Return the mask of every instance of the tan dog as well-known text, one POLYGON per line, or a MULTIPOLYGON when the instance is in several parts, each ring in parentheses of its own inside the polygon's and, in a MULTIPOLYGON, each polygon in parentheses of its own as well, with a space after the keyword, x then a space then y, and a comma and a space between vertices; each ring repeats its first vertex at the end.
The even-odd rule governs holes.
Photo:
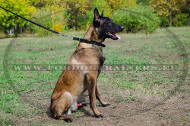
MULTIPOLYGON (((108 103, 103 101, 100 95, 100 93, 99 89, 97 85, 97 79, 105 59, 103 55, 102 48, 101 46, 91 44, 83 43, 79 43, 79 44, 76 50, 70 58, 68 64, 67 64, 65 69, 60 76, 58 80, 55 88, 51 97, 51 107, 50 105, 51 112, 53 116, 54 117, 58 119, 62 119, 70 122, 72 120, 67 116, 70 115, 72 110, 76 110, 77 108, 77 99, 88 89, 90 104, 90 106, 94 113, 96 117, 103 117, 103 115, 97 110, 96 105, 96 97, 104 107, 109 105, 108 103), (70 68, 76 68, 76 65, 81 66, 88 66, 88 68, 90 68, 89 66, 93 66, 93 70, 89 69, 84 70, 79 69, 71 70, 67 69, 70 68)), ((114 40, 120 39, 120 37, 114 33, 121 32, 124 28, 124 27, 116 24, 109 18, 108 17, 104 17, 103 14, 100 16, 98 11, 95 7, 94 14, 94 18, 93 22, 88 29, 83 38, 89 41, 95 41, 101 43, 107 38, 110 38, 114 40)))

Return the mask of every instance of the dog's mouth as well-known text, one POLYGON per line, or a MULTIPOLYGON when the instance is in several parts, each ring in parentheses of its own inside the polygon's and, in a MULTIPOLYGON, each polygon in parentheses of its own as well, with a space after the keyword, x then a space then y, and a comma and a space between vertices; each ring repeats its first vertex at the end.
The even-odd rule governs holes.
POLYGON ((107 32, 108 37, 114 40, 116 40, 121 39, 119 38, 121 37, 116 34, 112 32, 107 32))

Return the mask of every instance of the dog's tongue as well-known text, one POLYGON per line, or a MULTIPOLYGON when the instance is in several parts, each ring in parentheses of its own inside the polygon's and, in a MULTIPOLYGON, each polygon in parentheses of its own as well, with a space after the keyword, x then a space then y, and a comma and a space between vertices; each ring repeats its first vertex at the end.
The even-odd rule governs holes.
POLYGON ((120 39, 120 36, 114 33, 111 33, 111 34, 119 39, 120 39))
POLYGON ((115 35, 119 40, 120 38, 120 36, 116 34, 115 35))

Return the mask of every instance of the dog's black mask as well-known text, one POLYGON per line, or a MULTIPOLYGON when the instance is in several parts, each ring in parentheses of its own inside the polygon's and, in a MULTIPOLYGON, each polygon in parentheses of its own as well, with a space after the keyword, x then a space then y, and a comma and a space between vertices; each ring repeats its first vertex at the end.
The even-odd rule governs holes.
POLYGON ((123 26, 116 24, 112 21, 112 19, 103 16, 103 11, 101 15, 99 15, 99 13, 97 9, 95 7, 94 12, 94 17, 93 24, 96 29, 97 27, 97 33, 99 36, 101 38, 105 40, 106 38, 110 38, 114 40, 120 39, 120 37, 114 33, 122 32, 124 28, 123 26))

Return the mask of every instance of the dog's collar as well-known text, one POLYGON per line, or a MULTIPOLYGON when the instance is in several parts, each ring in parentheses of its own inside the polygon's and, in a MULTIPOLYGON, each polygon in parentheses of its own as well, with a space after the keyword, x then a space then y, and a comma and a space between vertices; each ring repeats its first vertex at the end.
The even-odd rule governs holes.
POLYGON ((85 39, 74 37, 73 36, 73 40, 76 40, 80 42, 87 43, 100 46, 105 47, 107 46, 101 43, 99 43, 95 41, 89 41, 85 39))

